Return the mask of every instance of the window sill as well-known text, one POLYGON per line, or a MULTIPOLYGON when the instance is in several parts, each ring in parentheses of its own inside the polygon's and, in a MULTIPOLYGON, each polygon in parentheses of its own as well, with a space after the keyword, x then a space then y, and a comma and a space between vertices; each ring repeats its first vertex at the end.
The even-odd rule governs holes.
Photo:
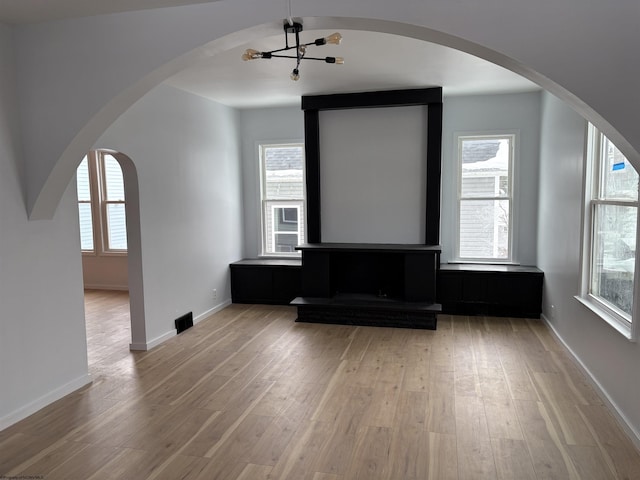
POLYGON ((454 259, 446 262, 452 264, 467 264, 490 265, 505 265, 518 266, 521 264, 518 262, 509 261, 505 261, 489 260, 485 261, 467 260, 454 259))
POLYGON ((82 256, 85 257, 126 257, 129 253, 126 251, 106 251, 102 252, 90 251, 82 251, 82 256))
POLYGON ((284 260, 289 259, 300 259, 301 257, 301 253, 297 253, 297 254, 286 255, 278 254, 269 255, 271 254, 262 254, 257 257, 260 259, 284 260))
POLYGON ((616 317, 595 302, 580 296, 573 297, 580 303, 596 315, 598 316, 629 341, 635 343, 636 339, 632 328, 621 320, 616 317))

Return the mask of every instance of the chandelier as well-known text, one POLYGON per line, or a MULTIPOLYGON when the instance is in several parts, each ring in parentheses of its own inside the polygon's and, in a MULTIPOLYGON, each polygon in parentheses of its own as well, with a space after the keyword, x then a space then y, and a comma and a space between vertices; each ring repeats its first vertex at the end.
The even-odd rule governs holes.
POLYGON ((285 47, 270 51, 260 51, 248 48, 242 56, 243 60, 247 61, 261 58, 265 59, 278 58, 289 58, 296 59, 296 65, 289 77, 296 82, 300 77, 299 69, 300 63, 303 59, 321 61, 331 64, 343 64, 345 60, 341 57, 310 57, 306 56, 307 51, 307 47, 314 45, 339 44, 342 38, 341 33, 334 33, 326 37, 316 39, 312 42, 300 44, 299 34, 303 29, 302 24, 289 19, 284 23, 285 41, 285 47), (289 34, 295 35, 295 45, 289 45, 289 34), (291 50, 295 50, 295 55, 289 54, 282 54, 291 50))

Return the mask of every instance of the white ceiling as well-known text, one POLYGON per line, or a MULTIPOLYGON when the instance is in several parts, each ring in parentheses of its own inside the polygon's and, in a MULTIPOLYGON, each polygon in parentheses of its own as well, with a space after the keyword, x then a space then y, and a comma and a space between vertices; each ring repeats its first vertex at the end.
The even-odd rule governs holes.
MULTIPOLYGON (((242 62, 241 55, 248 48, 265 51, 284 47, 284 33, 226 51, 210 58, 207 62, 182 71, 164 83, 239 108, 285 105, 299 105, 301 95, 336 93, 442 86, 444 95, 460 95, 522 92, 537 90, 538 86, 519 75, 474 56, 446 47, 420 40, 389 34, 349 30, 342 30, 343 39, 341 45, 310 46, 306 56, 340 56, 345 58, 345 65, 327 64, 319 61, 303 60, 300 67, 300 81, 292 81, 289 76, 295 65, 295 59, 259 59, 242 62)), ((334 32, 317 30, 301 32, 301 42, 306 43, 334 32)))
MULTIPOLYGON (((536 90, 540 87, 513 72, 468 54, 449 48, 415 39, 383 33, 343 30, 341 45, 309 46, 308 56, 341 56, 345 58, 344 66, 306 60, 301 65, 299 82, 290 81, 289 75, 296 62, 292 59, 261 59, 245 62, 240 58, 246 48, 267 51, 284 47, 284 33, 219 53, 202 64, 192 66, 169 79, 165 83, 192 93, 206 97, 227 105, 240 108, 287 105, 299 105, 301 95, 334 93, 441 86, 445 95, 460 95, 520 92, 536 90)), ((207 2, 211 0, 0 0, 0 22, 21 24, 92 15, 207 2)), ((301 32, 301 42, 305 43, 333 32, 316 30, 301 32)))

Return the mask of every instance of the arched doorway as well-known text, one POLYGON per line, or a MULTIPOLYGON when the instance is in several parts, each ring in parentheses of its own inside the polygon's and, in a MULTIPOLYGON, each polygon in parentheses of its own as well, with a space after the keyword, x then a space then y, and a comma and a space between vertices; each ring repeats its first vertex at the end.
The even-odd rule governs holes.
MULTIPOLYGON (((127 155, 113 150, 101 149, 91 151, 82 161, 78 171, 78 193, 83 254, 84 286, 91 289, 128 290, 129 315, 131 327, 130 349, 135 350, 146 350, 142 282, 140 255, 140 226, 138 181, 135 165, 127 155)), ((125 296, 111 296, 110 300, 120 304, 125 301, 125 296)))

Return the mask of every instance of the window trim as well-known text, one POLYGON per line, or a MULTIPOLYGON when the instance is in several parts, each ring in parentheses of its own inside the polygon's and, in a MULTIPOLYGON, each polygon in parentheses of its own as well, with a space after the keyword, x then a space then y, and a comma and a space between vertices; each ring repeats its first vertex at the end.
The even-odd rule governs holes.
POLYGON ((640 245, 640 194, 637 201, 616 199, 612 200, 602 200, 599 194, 594 199, 594 192, 598 192, 600 187, 602 168, 602 160, 601 153, 603 134, 592 123, 587 123, 585 139, 585 167, 583 177, 582 243, 580 259, 580 292, 574 298, 631 342, 637 342, 638 328, 636 319, 640 318, 640 296, 636 287, 640 265, 640 255, 635 254, 634 271, 633 305, 630 320, 627 320, 623 312, 594 295, 590 291, 591 278, 592 248, 594 241, 593 224, 597 205, 635 206, 636 210, 636 245, 640 245))
POLYGON ((91 150, 86 154, 89 180, 90 201, 78 200, 78 204, 83 203, 90 203, 92 216, 92 231, 94 248, 91 250, 81 250, 83 256, 128 256, 128 249, 115 249, 109 248, 109 231, 107 209, 107 204, 121 204, 125 205, 125 215, 126 213, 126 200, 110 201, 106 200, 106 180, 104 156, 112 154, 108 151, 98 150, 91 150))
POLYGON ((517 200, 518 182, 518 171, 520 134, 519 130, 510 129, 506 130, 484 131, 454 132, 454 150, 456 154, 456 164, 455 171, 456 193, 454 211, 454 258, 448 263, 499 264, 517 265, 517 246, 516 237, 518 217, 518 204, 517 200), (508 254, 507 258, 486 258, 460 257, 460 226, 461 202, 469 200, 475 201, 482 200, 509 200, 508 254), (467 197, 462 197, 462 157, 461 152, 463 140, 483 139, 485 138, 510 138, 510 150, 509 169, 510 173, 508 178, 509 194, 505 196, 467 197))
MULTIPOLYGON (((281 203, 285 205, 294 203, 298 210, 298 216, 304 222, 306 222, 306 166, 304 160, 302 164, 303 174, 303 198, 299 199, 269 199, 265 198, 266 186, 266 177, 264 174, 264 149, 271 147, 293 147, 298 146, 302 148, 304 156, 306 154, 304 140, 298 139, 291 140, 282 140, 276 141, 268 140, 256 142, 256 146, 258 159, 258 172, 257 176, 258 180, 259 224, 259 229, 258 233, 259 237, 260 251, 258 257, 273 258, 301 258, 301 252, 294 249, 292 253, 284 252, 267 252, 267 247, 269 242, 274 243, 273 234, 270 237, 267 232, 267 227, 265 215, 265 210, 267 207, 272 208, 271 203, 281 203)), ((298 238, 300 238, 306 230, 300 221, 298 224, 298 238)), ((301 239, 306 242, 305 238, 301 239)))
MULTIPOLYGON (((269 242, 275 251, 276 239, 276 235, 281 234, 296 234, 299 240, 302 234, 301 221, 291 222, 288 223, 297 223, 297 231, 280 231, 275 228, 275 210, 279 208, 295 208, 298 212, 298 218, 300 219, 304 217, 300 214, 300 212, 304 205, 300 200, 275 200, 263 199, 263 205, 271 210, 271 218, 273 221, 270 238, 266 239, 266 231, 265 234, 265 240, 269 242), (277 202, 275 203, 269 203, 271 202, 277 202)), ((290 254, 296 254, 300 255, 300 253, 294 250, 291 252, 277 252, 264 254, 270 257, 276 255, 281 255, 290 256, 290 254)))

